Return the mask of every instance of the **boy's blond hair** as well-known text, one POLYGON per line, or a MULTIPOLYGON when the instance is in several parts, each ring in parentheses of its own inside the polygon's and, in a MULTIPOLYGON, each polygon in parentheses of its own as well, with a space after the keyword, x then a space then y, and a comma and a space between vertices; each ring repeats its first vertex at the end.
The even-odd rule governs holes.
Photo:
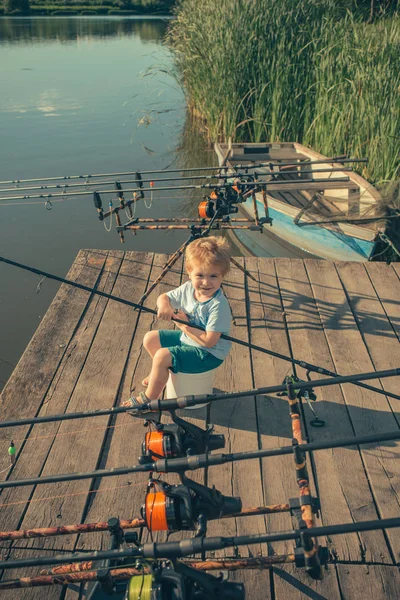
POLYGON ((228 273, 230 266, 230 247, 227 241, 221 237, 210 236, 206 238, 200 238, 192 242, 188 247, 185 254, 186 266, 187 273, 190 273, 194 267, 194 263, 204 264, 208 266, 213 265, 217 265, 220 267, 222 275, 224 276, 228 273))

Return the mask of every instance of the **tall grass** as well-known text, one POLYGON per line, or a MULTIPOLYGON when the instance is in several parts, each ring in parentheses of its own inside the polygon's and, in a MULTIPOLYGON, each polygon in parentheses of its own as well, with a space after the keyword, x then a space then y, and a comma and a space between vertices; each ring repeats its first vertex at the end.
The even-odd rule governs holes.
POLYGON ((396 12, 388 18, 381 17, 371 25, 346 9, 346 3, 329 0, 256 0, 180 0, 176 18, 170 30, 170 41, 175 53, 177 69, 193 112, 204 119, 210 139, 214 141, 231 137, 236 141, 299 141, 327 155, 347 153, 370 158, 365 175, 376 182, 391 180, 400 177, 400 17, 396 12))

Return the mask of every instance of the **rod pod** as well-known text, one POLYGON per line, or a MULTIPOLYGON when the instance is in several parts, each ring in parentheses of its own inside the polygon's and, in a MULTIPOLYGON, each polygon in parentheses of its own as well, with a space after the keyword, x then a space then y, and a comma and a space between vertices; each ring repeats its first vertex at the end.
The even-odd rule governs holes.
MULTIPOLYGON (((302 398, 304 398, 313 415, 313 419, 309 421, 310 425, 314 427, 325 427, 325 421, 319 418, 316 412, 311 403, 311 401, 316 401, 317 397, 312 387, 308 388, 300 389, 296 389, 296 383, 305 383, 304 380, 298 379, 300 378, 293 374, 294 375, 286 376, 282 383, 285 385, 291 384, 293 386, 296 397, 300 402, 302 398)), ((280 397, 288 396, 288 391, 283 391, 276 394, 280 397)), ((309 373, 307 370, 307 379, 309 383, 311 380, 309 373)))

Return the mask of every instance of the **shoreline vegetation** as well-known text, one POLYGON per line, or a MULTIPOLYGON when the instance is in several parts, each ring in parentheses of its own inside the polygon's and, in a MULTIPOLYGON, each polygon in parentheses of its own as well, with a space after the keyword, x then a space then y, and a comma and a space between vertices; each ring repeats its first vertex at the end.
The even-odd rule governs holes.
POLYGON ((231 140, 236 142, 297 141, 327 156, 345 154, 368 158, 370 162, 359 172, 377 185, 400 178, 400 70, 400 16, 397 2, 374 3, 377 9, 371 19, 371 3, 351 0, 259 0, 252 2, 245 0, 180 0, 169 34, 169 41, 175 55, 176 76, 185 91, 188 106, 211 142, 231 140))
POLYGON ((0 17, 41 16, 102 16, 106 15, 115 16, 127 16, 132 15, 155 16, 159 15, 168 16, 172 16, 172 9, 175 4, 175 0, 64 0, 4 0, 3 4, 0 8, 0 17))
POLYGON ((185 92, 188 108, 200 131, 205 132, 210 142, 231 140, 237 142, 297 141, 327 156, 344 154, 368 158, 368 163, 358 171, 373 184, 381 186, 400 179, 400 21, 399 0, 309 0, 302 2, 293 0, 152 0, 30 0, 3 0, 5 16, 32 15, 72 16, 77 15, 175 15, 170 25, 167 40, 175 56, 175 67, 172 73, 185 92))

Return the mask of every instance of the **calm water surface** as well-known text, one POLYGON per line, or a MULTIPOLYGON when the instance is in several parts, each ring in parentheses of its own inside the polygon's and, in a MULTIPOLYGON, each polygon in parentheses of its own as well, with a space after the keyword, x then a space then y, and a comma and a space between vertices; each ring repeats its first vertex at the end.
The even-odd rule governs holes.
MULTIPOLYGON (((161 169, 173 165, 196 166, 215 163, 213 153, 204 149, 204 142, 187 125, 183 93, 170 74, 172 59, 164 41, 168 20, 154 18, 46 17, 40 18, 0 18, 0 132, 0 181, 48 176, 161 169)), ((80 248, 121 249, 116 232, 107 233, 96 217, 91 196, 56 202, 50 212, 45 209, 43 201, 24 201, 0 204, 0 255, 64 277, 80 248)), ((10 375, 59 287, 56 282, 44 281, 40 293, 35 293, 39 277, 0 263, 0 390, 10 375)), ((187 238, 187 232, 141 232, 136 236, 127 235, 123 249, 172 252, 187 238)), ((172 213, 187 215, 191 195, 170 197, 165 195, 148 210, 141 205, 136 216, 168 216, 172 213)))

